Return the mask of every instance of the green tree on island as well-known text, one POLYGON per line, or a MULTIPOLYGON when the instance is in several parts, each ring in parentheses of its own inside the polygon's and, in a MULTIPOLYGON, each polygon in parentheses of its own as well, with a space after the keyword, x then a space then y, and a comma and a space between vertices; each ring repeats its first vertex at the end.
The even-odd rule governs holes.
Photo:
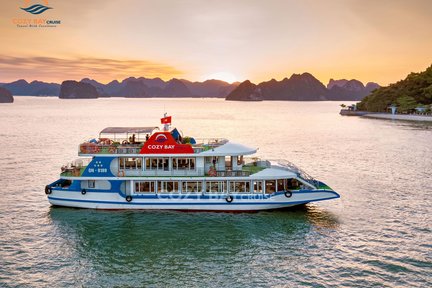
POLYGON ((432 83, 431 85, 423 89, 423 91, 426 97, 427 97, 432 100, 432 83))
POLYGON ((404 95, 396 99, 396 103, 397 101, 399 111, 403 112, 407 112, 414 109, 418 106, 418 104, 414 98, 410 96, 404 95))
POLYGON ((390 105, 396 103, 400 106, 398 111, 407 111, 415 108, 420 104, 428 105, 432 104, 432 65, 424 71, 419 73, 411 73, 404 79, 388 86, 379 88, 375 90, 360 102, 357 107, 360 110, 375 112, 386 112, 390 105))

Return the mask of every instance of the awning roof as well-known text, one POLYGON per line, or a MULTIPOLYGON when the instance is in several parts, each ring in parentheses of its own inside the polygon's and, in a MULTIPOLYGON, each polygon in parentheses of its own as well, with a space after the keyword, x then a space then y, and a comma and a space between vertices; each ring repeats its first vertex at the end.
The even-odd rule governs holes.
POLYGON ((289 178, 294 178, 298 175, 297 174, 290 171, 283 169, 275 168, 271 167, 273 168, 267 168, 263 170, 253 174, 250 177, 254 179, 265 179, 263 180, 270 179, 274 179, 279 177, 282 178, 288 177, 289 178))
POLYGON ((107 127, 100 132, 100 134, 108 134, 127 133, 151 133, 155 130, 160 128, 157 127, 107 127))
POLYGON ((231 142, 227 142, 227 143, 213 149, 212 149, 199 153, 199 155, 208 156, 229 156, 248 155, 253 154, 257 152, 257 149, 255 148, 248 147, 244 145, 236 143, 231 142))

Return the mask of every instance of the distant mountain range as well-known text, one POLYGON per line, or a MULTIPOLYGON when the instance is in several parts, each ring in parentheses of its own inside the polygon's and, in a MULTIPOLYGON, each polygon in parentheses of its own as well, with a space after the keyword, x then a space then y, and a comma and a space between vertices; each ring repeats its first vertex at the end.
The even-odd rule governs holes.
POLYGON ((58 96, 60 91, 60 84, 54 83, 49 83, 38 81, 33 81, 29 83, 25 80, 21 79, 10 83, 4 83, 0 84, 4 88, 10 91, 13 95, 18 96, 58 96))
MULTIPOLYGON (((193 82, 182 79, 172 79, 168 81, 164 81, 159 78, 155 78, 151 79, 142 77, 139 78, 129 77, 120 82, 115 80, 107 84, 103 84, 92 79, 84 78, 79 82, 90 84, 95 87, 100 97, 129 97, 133 98, 152 97, 216 97, 225 98, 232 90, 238 86, 238 82, 230 84, 226 82, 218 80, 207 80, 203 82, 193 82)), ((8 83, 0 83, 0 85, 10 91, 13 95, 20 96, 59 96, 61 85, 56 83, 50 83, 35 81, 29 83, 23 79, 8 83)), ((71 88, 74 84, 69 83, 66 91, 72 91, 71 88)), ((68 98, 65 93, 62 98, 68 98)))
POLYGON ((0 87, 4 87, 16 96, 60 96, 60 98, 74 98, 123 97, 134 98, 157 97, 211 97, 226 98, 226 100, 252 101, 269 100, 287 100, 306 101, 329 100, 360 100, 372 91, 380 86, 375 83, 368 83, 364 86, 359 80, 336 80, 330 79, 327 87, 309 73, 295 74, 288 78, 278 81, 274 79, 256 85, 247 80, 242 83, 237 82, 230 84, 220 80, 207 80, 203 82, 192 82, 187 80, 174 78, 168 81, 157 78, 152 79, 143 77, 137 78, 133 77, 127 78, 120 82, 116 80, 103 84, 89 78, 85 78, 78 82, 74 81, 64 81, 62 85, 55 83, 49 83, 38 81, 28 82, 22 79, 9 83, 0 83, 0 87), (96 88, 96 94, 90 87, 96 88), (79 83, 92 85, 90 86, 77 84, 79 83))
POLYGON ((335 80, 331 79, 326 87, 317 79, 309 73, 294 74, 289 78, 285 78, 280 81, 273 79, 266 82, 262 82, 257 85, 252 83, 248 80, 243 82, 226 97, 226 100, 243 101, 278 100, 309 101, 341 100, 352 101, 357 101, 362 99, 372 91, 380 87, 377 83, 370 82, 365 85, 361 82, 357 80, 345 80, 347 79, 335 80))
POLYGON ((237 87, 239 83, 237 82, 230 84, 226 82, 218 80, 207 80, 203 82, 192 82, 187 80, 174 78, 166 82, 159 78, 150 79, 142 77, 138 78, 131 77, 119 82, 115 80, 105 85, 93 80, 86 78, 81 80, 81 82, 92 84, 97 90, 101 97, 113 97, 117 96, 122 97, 140 98, 145 97, 212 97, 225 98, 231 91, 237 87))

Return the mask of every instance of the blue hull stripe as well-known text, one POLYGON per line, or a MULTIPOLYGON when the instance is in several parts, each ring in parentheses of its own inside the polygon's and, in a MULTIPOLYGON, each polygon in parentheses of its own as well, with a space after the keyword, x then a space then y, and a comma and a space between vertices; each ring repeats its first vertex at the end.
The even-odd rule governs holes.
POLYGON ((47 198, 51 200, 66 201, 72 202, 93 203, 105 204, 138 205, 284 205, 301 204, 326 200, 332 199, 339 198, 338 196, 323 198, 315 200, 303 201, 281 202, 269 202, 265 203, 253 202, 226 203, 213 203, 215 202, 199 203, 188 202, 184 203, 179 202, 171 203, 142 203, 122 202, 110 201, 90 200, 70 199, 66 199, 54 197, 49 197, 47 198))
MULTIPOLYGON (((245 198, 250 199, 267 199, 275 196, 284 194, 286 192, 278 192, 271 194, 251 194, 247 193, 241 194, 203 194, 199 193, 193 194, 171 194, 167 193, 163 194, 138 195, 131 195, 136 199, 171 199, 175 198, 184 199, 223 199, 227 197, 227 196, 231 196, 235 199, 241 199, 245 198)), ((339 196, 336 192, 327 190, 299 190, 297 191, 292 191, 293 195, 297 194, 318 193, 322 192, 331 193, 335 195, 335 197, 339 198, 339 196)), ((88 193, 101 193, 118 194, 123 197, 127 197, 124 193, 115 191, 106 190, 86 189, 88 193)), ((70 193, 81 193, 81 191, 71 191, 59 189, 54 188, 53 191, 62 191, 70 193)))

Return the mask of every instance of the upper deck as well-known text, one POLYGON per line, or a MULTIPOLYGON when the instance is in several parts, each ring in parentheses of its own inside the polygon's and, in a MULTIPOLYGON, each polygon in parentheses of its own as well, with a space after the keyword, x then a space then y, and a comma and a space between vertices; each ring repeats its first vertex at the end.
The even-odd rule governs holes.
POLYGON ((207 156, 219 154, 232 155, 243 155, 256 153, 256 149, 233 143, 230 143, 227 139, 221 138, 204 138, 182 137, 176 128, 169 132, 167 131, 159 131, 159 127, 108 127, 101 131, 98 138, 92 139, 80 144, 78 153, 80 156, 97 155, 114 155, 161 154, 186 154, 193 155, 205 152, 207 156))
MULTIPOLYGON (((78 154, 82 156, 93 155, 108 154, 106 155, 119 154, 144 154, 140 153, 147 141, 145 139, 144 141, 130 142, 124 140, 121 142, 117 142, 110 139, 100 138, 95 141, 90 142, 90 141, 85 142, 79 145, 79 152, 78 154)), ((228 140, 223 138, 210 138, 204 139, 195 139, 196 143, 194 144, 190 144, 195 154, 210 150, 221 146, 229 142, 228 140)))

